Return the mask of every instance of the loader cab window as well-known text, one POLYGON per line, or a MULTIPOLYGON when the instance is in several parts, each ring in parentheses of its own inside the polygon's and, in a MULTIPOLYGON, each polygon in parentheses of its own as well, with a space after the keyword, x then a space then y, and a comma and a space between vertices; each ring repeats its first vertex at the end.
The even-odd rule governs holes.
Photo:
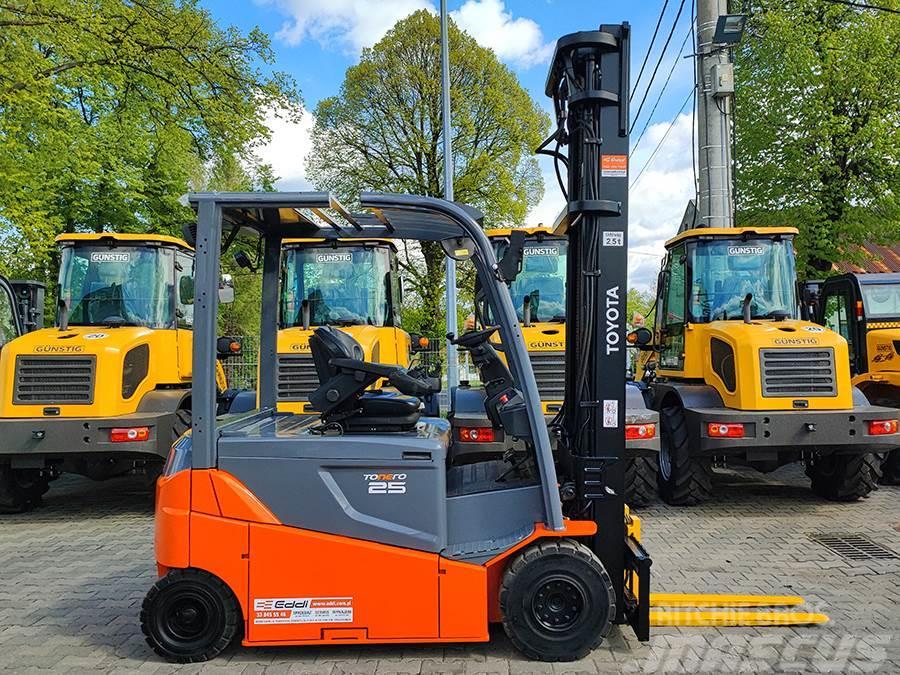
POLYGON ((824 301, 824 323, 826 327, 842 336, 847 340, 852 373, 856 375, 856 347, 855 332, 852 320, 852 307, 849 289, 835 290, 827 295, 824 301))
MULTIPOLYGON (((510 294, 520 322, 525 322, 525 299, 529 297, 530 317, 531 322, 565 322, 566 312, 567 240, 546 239, 542 241, 532 240, 526 242, 523 252, 522 269, 510 287, 510 294)), ((494 246, 497 259, 501 259, 507 250, 508 242, 504 239, 494 239, 494 246)), ((482 309, 488 324, 492 323, 487 303, 483 303, 482 309)))
POLYGON ((16 318, 16 309, 13 298, 4 283, 0 290, 0 347, 19 336, 16 318))
POLYGON ((661 329, 663 350, 660 355, 660 366, 679 370, 683 368, 685 313, 686 261, 685 246, 679 246, 670 251, 666 269, 665 286, 663 293, 664 305, 661 329))
POLYGON ((780 314, 790 318, 797 318, 796 278, 793 248, 790 239, 716 239, 689 243, 687 248, 690 279, 689 315, 688 320, 694 323, 706 323, 718 320, 735 320, 743 317, 743 303, 747 294, 751 294, 751 316, 755 319, 771 318, 780 314))
POLYGON ((303 326, 303 301, 308 300, 311 326, 333 325, 338 326, 361 325, 384 326, 394 325, 396 280, 396 270, 389 247, 338 247, 317 246, 289 249, 285 252, 282 273, 280 313, 280 328, 303 326))
POLYGON ((891 283, 861 284, 860 288, 864 304, 866 319, 871 320, 900 320, 900 282, 891 283))
POLYGON ((172 298, 174 283, 174 250, 156 246, 78 245, 65 247, 62 252, 59 282, 62 296, 69 306, 69 325, 100 326, 139 326, 158 329, 175 327, 172 298))
POLYGON ((194 261, 193 257, 179 252, 176 256, 175 272, 176 292, 176 315, 178 327, 188 329, 193 327, 194 301, 194 261))

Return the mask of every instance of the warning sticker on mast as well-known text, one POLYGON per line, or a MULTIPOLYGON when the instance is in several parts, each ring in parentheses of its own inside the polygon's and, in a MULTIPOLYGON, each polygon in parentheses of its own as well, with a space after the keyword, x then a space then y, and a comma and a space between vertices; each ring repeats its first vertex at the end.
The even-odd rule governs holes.
POLYGON ((601 155, 601 177, 608 178, 626 178, 628 167, 628 155, 601 155))

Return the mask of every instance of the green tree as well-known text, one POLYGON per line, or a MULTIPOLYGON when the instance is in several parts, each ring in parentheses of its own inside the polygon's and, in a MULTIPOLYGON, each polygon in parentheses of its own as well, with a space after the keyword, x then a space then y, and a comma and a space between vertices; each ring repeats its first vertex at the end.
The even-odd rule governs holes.
POLYGON ((54 234, 81 230, 179 233, 190 212, 177 201, 190 184, 207 184, 239 169, 241 163, 251 167, 248 174, 260 187, 271 184, 271 173, 253 165, 253 148, 269 136, 264 117, 267 106, 296 111, 300 96, 289 77, 264 72, 259 65, 273 61, 267 36, 257 29, 244 34, 233 28, 220 28, 195 0, 95 0, 87 3, 68 0, 12 0, 0 4, 0 191, 0 271, 52 281, 55 264, 54 234))
MULTIPOLYGON (((350 202, 363 189, 443 196, 443 165, 439 19, 424 10, 403 19, 373 48, 364 50, 359 63, 348 69, 339 94, 321 101, 316 109, 312 151, 308 159, 309 176, 319 188, 332 190, 350 202)), ((540 143, 550 121, 522 87, 513 73, 489 51, 451 23, 449 28, 452 125, 455 200, 477 207, 485 214, 485 225, 522 224, 529 209, 538 203, 544 191, 533 149, 540 143)), ((442 331, 443 252, 437 243, 424 243, 405 257, 403 267, 414 297, 421 301, 421 313, 432 336, 442 331)))
POLYGON ((645 292, 635 288, 629 288, 627 293, 626 304, 627 315, 626 319, 629 325, 632 325, 635 314, 639 314, 644 317, 646 327, 652 328, 654 320, 652 312, 656 299, 654 293, 649 291, 645 292))
MULTIPOLYGON (((900 182, 900 15, 814 0, 754 0, 750 27, 737 54, 736 149, 737 218, 740 224, 796 225, 802 229, 798 244, 800 274, 814 276, 830 269, 832 261, 853 255, 853 245, 869 239, 895 243, 900 237, 900 203, 897 192, 900 182)), ((900 0, 885 0, 876 4, 900 9, 900 0)))

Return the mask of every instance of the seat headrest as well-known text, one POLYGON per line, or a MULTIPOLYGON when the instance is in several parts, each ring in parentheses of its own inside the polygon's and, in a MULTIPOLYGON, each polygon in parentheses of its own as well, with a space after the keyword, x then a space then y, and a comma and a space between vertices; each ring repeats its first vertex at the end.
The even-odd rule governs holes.
POLYGON ((364 360, 364 351, 361 345, 350 335, 331 326, 323 326, 316 329, 310 339, 310 349, 320 382, 324 382, 337 373, 337 369, 333 368, 330 364, 331 359, 342 358, 364 360))

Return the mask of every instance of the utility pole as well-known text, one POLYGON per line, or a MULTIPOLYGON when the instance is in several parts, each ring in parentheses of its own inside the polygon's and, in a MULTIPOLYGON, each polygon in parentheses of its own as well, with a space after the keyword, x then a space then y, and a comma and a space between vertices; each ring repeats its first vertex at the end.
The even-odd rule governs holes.
POLYGON ((696 111, 699 177, 698 227, 734 227, 732 132, 731 114, 734 92, 734 77, 729 48, 715 43, 714 38, 719 17, 727 13, 727 0, 697 0, 695 65, 697 74, 696 111))
MULTIPOLYGON (((441 40, 443 141, 444 159, 444 198, 449 201, 454 201, 450 95, 449 56, 448 21, 446 0, 441 0, 440 6, 441 40)), ((446 257, 445 283, 446 289, 446 332, 457 334, 457 306, 456 265, 453 259, 446 257)), ((458 363, 458 355, 455 346, 446 341, 447 364, 447 385, 448 393, 459 384, 458 363)))

